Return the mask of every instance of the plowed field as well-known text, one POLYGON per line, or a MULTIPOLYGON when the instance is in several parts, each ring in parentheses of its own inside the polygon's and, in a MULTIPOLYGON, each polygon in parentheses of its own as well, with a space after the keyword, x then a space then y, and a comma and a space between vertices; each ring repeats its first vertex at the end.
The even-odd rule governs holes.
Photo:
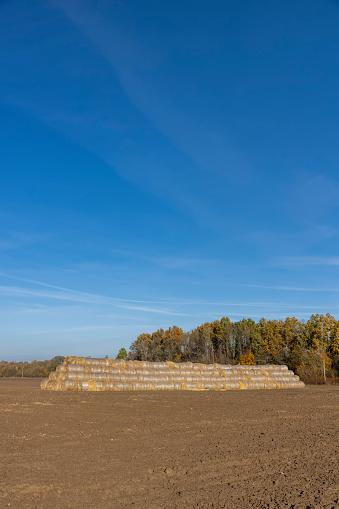
POLYGON ((0 379, 0 508, 54 508, 63 509, 106 508, 149 508, 153 509, 196 508, 339 508, 339 387, 309 387, 305 389, 210 392, 160 392, 82 393, 41 391, 38 380, 0 379))

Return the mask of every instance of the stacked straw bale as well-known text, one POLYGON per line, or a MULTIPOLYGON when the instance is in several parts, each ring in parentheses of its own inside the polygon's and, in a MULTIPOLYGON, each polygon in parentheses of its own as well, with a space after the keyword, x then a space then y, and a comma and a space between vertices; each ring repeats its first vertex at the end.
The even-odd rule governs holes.
POLYGON ((131 361, 108 359, 96 359, 80 357, 66 357, 63 364, 57 367, 56 371, 51 373, 48 379, 44 379, 41 384, 41 389, 57 390, 117 391, 126 390, 217 390, 240 389, 265 389, 302 388, 305 384, 284 365, 259 365, 255 366, 243 365, 230 365, 190 363, 131 361))

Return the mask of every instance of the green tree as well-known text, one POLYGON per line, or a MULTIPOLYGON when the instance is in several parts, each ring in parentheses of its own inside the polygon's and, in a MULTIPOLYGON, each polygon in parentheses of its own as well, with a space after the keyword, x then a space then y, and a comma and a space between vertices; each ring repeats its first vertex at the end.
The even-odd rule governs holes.
POLYGON ((119 351, 117 356, 116 359, 126 359, 128 355, 126 350, 125 348, 121 348, 119 351))

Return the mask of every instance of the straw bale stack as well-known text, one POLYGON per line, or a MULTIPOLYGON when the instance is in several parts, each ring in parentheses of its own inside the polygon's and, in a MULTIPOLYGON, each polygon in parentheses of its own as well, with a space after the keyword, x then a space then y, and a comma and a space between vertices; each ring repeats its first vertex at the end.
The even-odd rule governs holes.
POLYGON ((246 365, 231 365, 188 363, 131 361, 108 359, 96 359, 70 356, 65 358, 64 363, 58 366, 55 372, 51 373, 48 379, 44 379, 41 384, 41 389, 54 390, 66 390, 109 391, 132 390, 217 390, 240 389, 265 389, 302 388, 305 384, 284 365, 258 365, 254 366, 246 365))

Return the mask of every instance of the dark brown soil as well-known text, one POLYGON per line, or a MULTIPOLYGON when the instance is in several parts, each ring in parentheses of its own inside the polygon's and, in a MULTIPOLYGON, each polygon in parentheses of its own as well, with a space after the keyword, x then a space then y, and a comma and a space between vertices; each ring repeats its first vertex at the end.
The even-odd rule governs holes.
POLYGON ((0 379, 0 508, 100 508, 149 508, 153 509, 192 508, 339 508, 339 387, 319 386, 302 389, 211 392, 122 392, 118 393, 41 391, 38 380, 0 379))

